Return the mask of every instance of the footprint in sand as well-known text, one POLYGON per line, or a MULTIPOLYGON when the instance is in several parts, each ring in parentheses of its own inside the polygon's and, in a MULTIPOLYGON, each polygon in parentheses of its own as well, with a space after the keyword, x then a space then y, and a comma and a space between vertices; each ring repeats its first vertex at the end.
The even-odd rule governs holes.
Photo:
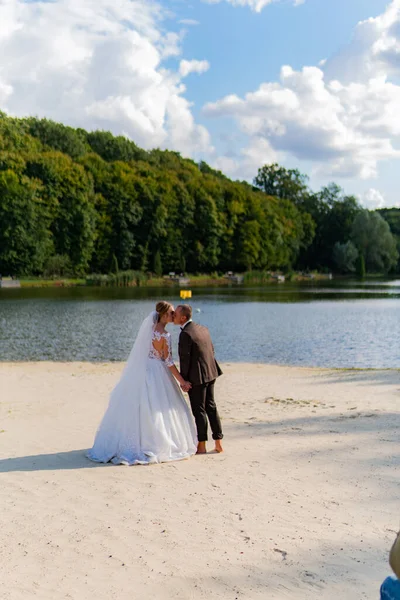
POLYGON ((295 406, 303 408, 308 407, 319 408, 328 408, 323 402, 316 400, 297 400, 291 397, 287 398, 282 398, 282 399, 271 397, 263 399, 263 403, 274 405, 280 405, 286 407, 290 407, 295 406))
POLYGON ((282 555, 282 559, 285 560, 286 560, 287 554, 287 552, 277 548, 274 548, 274 552, 280 553, 282 555))
POLYGON ((349 415, 342 414, 330 420, 333 421, 340 421, 352 419, 363 418, 378 418, 380 415, 376 413, 366 413, 364 414, 359 412, 349 415))

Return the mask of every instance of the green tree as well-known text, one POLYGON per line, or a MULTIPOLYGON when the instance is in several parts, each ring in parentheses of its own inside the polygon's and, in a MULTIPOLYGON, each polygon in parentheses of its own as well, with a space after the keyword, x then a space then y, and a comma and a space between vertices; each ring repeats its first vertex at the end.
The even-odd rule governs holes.
POLYGON ((163 272, 162 267, 161 256, 159 251, 157 251, 154 257, 154 261, 153 270, 157 277, 161 277, 163 272))
POLYGON ((353 273, 356 269, 356 261, 359 255, 357 248, 355 246, 350 240, 345 243, 336 242, 333 251, 333 259, 335 264, 337 268, 340 273, 353 273))
POLYGON ((117 274, 118 274, 119 270, 118 260, 114 253, 112 259, 110 273, 117 274))
POLYGON ((302 203, 305 196, 309 195, 308 186, 308 177, 300 172, 296 169, 287 169, 275 163, 276 164, 265 165, 259 169, 258 173, 254 180, 254 185, 262 190, 265 194, 283 199, 290 200, 295 203, 302 203))
POLYGON ((356 271, 357 275, 361 278, 365 278, 366 273, 365 260, 363 255, 359 253, 356 263, 356 271))
POLYGON ((95 242, 95 248, 101 250, 101 259, 94 257, 94 260, 102 271, 108 270, 113 254, 115 254, 120 270, 127 270, 134 268, 140 268, 142 261, 142 256, 134 256, 138 248, 139 226, 143 212, 140 201, 140 197, 146 186, 146 182, 137 177, 133 168, 128 164, 121 162, 115 162, 111 164, 92 160, 84 162, 85 167, 93 177, 98 219, 98 225, 101 229, 101 235, 95 242))
POLYGON ((332 183, 317 192, 306 197, 301 205, 302 210, 311 215, 315 225, 315 235, 310 245, 301 250, 298 263, 301 268, 334 268, 336 265, 334 261, 334 248, 337 243, 344 244, 351 238, 353 221, 361 209, 355 197, 346 195, 340 187, 332 183))
POLYGON ((20 177, 11 170, 0 172, 0 273, 4 274, 17 275, 41 272, 45 263, 52 251, 52 238, 49 230, 50 216, 42 197, 43 189, 39 182, 30 180, 27 176, 20 177))
POLYGON ((104 131, 97 131, 86 134, 86 138, 87 142, 93 151, 100 156, 106 161, 110 162, 115 161, 120 161, 145 160, 147 155, 145 151, 141 149, 132 141, 122 136, 113 136, 110 132, 104 131))
MULTIPOLYGON (((15 269, 40 273, 47 269, 61 273, 63 260, 69 261, 72 272, 107 273, 116 269, 114 255, 121 270, 146 271, 160 259, 162 271, 179 270, 192 272, 251 268, 255 269, 332 268, 336 252, 353 239, 353 223, 360 209, 355 198, 347 195, 334 183, 314 194, 309 188, 307 177, 296 170, 268 164, 260 169, 253 186, 245 182, 234 182, 205 163, 183 158, 179 153, 157 149, 147 153, 127 138, 102 131, 90 132, 65 126, 45 119, 14 119, 0 112, 0 172, 8 178, 3 190, 2 206, 12 198, 14 220, 18 220, 24 212, 31 220, 31 224, 18 226, 13 247, 6 234, 0 244, 0 255, 10 263, 12 249, 15 269), (29 253, 19 252, 24 237, 29 253)), ((385 268, 393 264, 391 248, 386 244, 386 250, 378 253, 378 260, 370 249, 366 252, 367 268, 380 263, 385 268)), ((344 270, 353 264, 345 252, 341 265, 344 270)), ((3 234, 9 223, 4 215, 0 230, 3 234)), ((389 214, 390 226, 395 227, 395 214, 389 214)))
POLYGON ((239 261, 247 270, 252 270, 254 266, 259 266, 259 259, 261 250, 260 235, 260 225, 258 221, 255 220, 251 221, 246 221, 242 226, 239 239, 239 261))
MULTIPOLYGON (((396 240, 397 250, 400 258, 400 208, 390 208, 386 209, 380 209, 377 211, 385 220, 389 225, 391 232, 396 240)), ((396 272, 400 272, 400 259, 397 264, 396 272)))
POLYGON ((192 255, 191 259, 195 271, 210 271, 216 268, 218 264, 220 253, 219 239, 221 231, 218 213, 214 199, 202 187, 193 190, 194 194, 196 208, 193 228, 192 247, 192 255))
POLYGON ((43 272, 44 276, 49 277, 68 277, 73 274, 73 270, 71 262, 69 257, 65 255, 55 255, 49 257, 45 263, 43 272))
POLYGON ((45 200, 52 214, 51 230, 56 254, 69 256, 75 273, 86 272, 93 253, 95 234, 96 221, 95 202, 92 179, 81 166, 73 162, 71 158, 59 152, 46 152, 27 161, 26 173, 32 178, 38 179, 43 183, 45 200))
POLYGON ((23 120, 27 127, 27 131, 34 137, 40 140, 44 146, 48 146, 52 149, 67 154, 74 159, 86 154, 89 148, 82 130, 78 130, 47 119, 39 119, 32 117, 23 120))
POLYGON ((7 152, 11 152, 20 154, 29 152, 32 153, 39 153, 42 148, 41 142, 30 136, 25 123, 20 119, 11 118, 4 113, 0 111, 0 153, 7 152))
POLYGON ((366 210, 362 210, 357 215, 354 221, 352 231, 352 241, 364 259, 367 272, 388 272, 396 266, 399 255, 396 246, 396 241, 390 230, 388 223, 377 213, 366 210))

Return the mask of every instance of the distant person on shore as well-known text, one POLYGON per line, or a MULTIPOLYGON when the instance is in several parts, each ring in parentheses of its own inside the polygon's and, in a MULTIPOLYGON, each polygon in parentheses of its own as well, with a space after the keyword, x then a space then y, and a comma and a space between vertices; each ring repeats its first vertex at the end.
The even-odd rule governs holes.
POLYGON ((380 590, 380 600, 400 600, 400 531, 399 531, 390 552, 389 559, 389 563, 396 576, 389 576, 383 583, 380 590))
POLYGON ((131 465, 167 462, 187 458, 196 453, 197 443, 196 431, 190 411, 178 383, 184 391, 188 391, 192 385, 181 376, 173 361, 171 349, 171 337, 164 327, 174 319, 174 307, 168 302, 162 301, 157 303, 156 308, 142 323, 121 378, 111 394, 109 405, 98 430, 93 447, 86 456, 95 462, 131 465))
POLYGON ((197 454, 205 454, 208 435, 208 421, 209 421, 215 443, 215 452, 219 453, 223 452, 222 443, 223 436, 221 423, 214 397, 214 389, 215 381, 222 373, 214 355, 214 349, 209 331, 206 327, 193 322, 191 306, 184 304, 176 307, 174 319, 174 323, 182 328, 179 339, 179 348, 180 370, 181 376, 190 383, 189 395, 192 411, 196 422, 198 442, 197 454))

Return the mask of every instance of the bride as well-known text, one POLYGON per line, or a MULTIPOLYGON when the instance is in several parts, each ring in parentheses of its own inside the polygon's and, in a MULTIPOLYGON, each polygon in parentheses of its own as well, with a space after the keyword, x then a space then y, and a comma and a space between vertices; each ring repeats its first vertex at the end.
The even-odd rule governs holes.
POLYGON ((191 413, 177 382, 186 389, 191 386, 181 376, 172 359, 170 334, 165 330, 165 325, 173 321, 174 309, 170 303, 163 301, 157 303, 156 309, 143 321, 120 380, 112 392, 108 407, 96 435, 93 447, 86 456, 96 462, 130 465, 156 463, 184 459, 196 453, 197 437, 191 413))

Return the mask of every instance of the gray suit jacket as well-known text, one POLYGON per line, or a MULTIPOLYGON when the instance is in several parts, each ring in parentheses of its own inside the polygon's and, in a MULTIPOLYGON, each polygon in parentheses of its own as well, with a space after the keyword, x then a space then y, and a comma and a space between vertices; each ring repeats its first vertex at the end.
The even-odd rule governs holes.
POLYGON ((179 348, 180 370, 182 377, 193 385, 201 385, 212 381, 222 374, 222 372, 214 356, 214 349, 209 331, 206 327, 190 321, 181 332, 179 339, 179 348))

